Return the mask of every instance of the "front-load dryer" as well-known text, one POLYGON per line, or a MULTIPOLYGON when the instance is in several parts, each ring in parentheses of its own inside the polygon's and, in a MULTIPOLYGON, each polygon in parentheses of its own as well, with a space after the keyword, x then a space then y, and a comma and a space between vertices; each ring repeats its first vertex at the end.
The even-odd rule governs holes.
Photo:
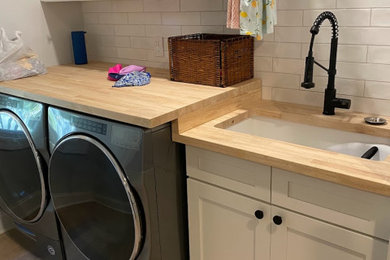
POLYGON ((51 203, 47 185, 47 166, 49 159, 47 134, 47 108, 43 104, 2 94, 0 94, 0 209, 12 218, 18 230, 25 234, 19 242, 29 250, 39 257, 45 259, 63 259, 63 254, 59 232, 59 226, 51 203))
POLYGON ((52 153, 49 166, 49 184, 54 206, 61 225, 67 259, 75 260, 79 259, 152 260, 182 260, 188 258, 188 249, 186 217, 185 176, 183 160, 183 147, 171 141, 170 124, 153 129, 147 129, 52 107, 49 107, 48 113, 49 125, 49 142, 52 153))

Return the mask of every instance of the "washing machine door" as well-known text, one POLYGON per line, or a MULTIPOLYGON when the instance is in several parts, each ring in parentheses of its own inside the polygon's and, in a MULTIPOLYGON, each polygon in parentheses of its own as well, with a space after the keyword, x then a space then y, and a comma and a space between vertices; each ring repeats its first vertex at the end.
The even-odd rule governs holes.
POLYGON ((7 110, 0 110, 0 204, 1 208, 18 221, 24 223, 30 223, 35 222, 42 216, 46 203, 46 195, 45 182, 40 157, 35 147, 27 128, 17 115, 7 110))
POLYGON ((54 206, 62 226, 73 243, 86 258, 93 259, 109 259, 122 260, 135 259, 141 245, 141 220, 137 197, 116 160, 107 148, 98 141, 90 137, 82 135, 73 135, 64 139, 55 147, 50 161, 49 172, 49 184, 54 206))

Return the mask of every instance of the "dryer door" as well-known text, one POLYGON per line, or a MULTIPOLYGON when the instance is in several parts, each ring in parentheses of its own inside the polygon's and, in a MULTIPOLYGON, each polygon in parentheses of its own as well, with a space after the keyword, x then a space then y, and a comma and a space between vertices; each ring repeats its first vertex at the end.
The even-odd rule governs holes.
POLYGON ((60 221, 68 235, 78 249, 89 259, 111 259, 122 260, 135 259, 141 244, 141 229, 140 208, 137 204, 137 199, 125 175, 116 160, 107 148, 95 139, 82 135, 73 135, 62 140, 55 148, 50 161, 49 172, 49 182, 53 203, 60 221))
POLYGON ((41 160, 30 135, 26 127, 17 115, 7 110, 0 110, 0 204, 4 211, 11 215, 18 221, 24 223, 31 223, 36 221, 42 216, 46 203, 46 195, 45 182, 41 165, 41 160))

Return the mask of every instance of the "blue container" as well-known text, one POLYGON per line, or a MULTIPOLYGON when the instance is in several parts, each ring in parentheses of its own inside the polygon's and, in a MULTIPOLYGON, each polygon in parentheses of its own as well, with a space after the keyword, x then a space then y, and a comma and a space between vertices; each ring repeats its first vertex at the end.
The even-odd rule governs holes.
POLYGON ((74 57, 75 64, 79 65, 82 64, 87 64, 88 62, 86 48, 85 42, 85 38, 84 34, 87 32, 83 31, 73 31, 72 33, 71 31, 73 49, 74 57))

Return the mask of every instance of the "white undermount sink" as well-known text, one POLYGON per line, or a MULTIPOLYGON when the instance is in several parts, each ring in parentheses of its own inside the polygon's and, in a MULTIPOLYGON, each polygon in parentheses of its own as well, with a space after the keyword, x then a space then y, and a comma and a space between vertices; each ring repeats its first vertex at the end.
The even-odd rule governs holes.
POLYGON ((237 124, 227 128, 229 130, 287 142, 341 153, 359 157, 365 153, 369 149, 373 146, 377 146, 379 150, 371 160, 383 160, 390 155, 390 139, 362 134, 321 127, 313 126, 276 119, 258 116, 254 116, 244 120, 237 124))

